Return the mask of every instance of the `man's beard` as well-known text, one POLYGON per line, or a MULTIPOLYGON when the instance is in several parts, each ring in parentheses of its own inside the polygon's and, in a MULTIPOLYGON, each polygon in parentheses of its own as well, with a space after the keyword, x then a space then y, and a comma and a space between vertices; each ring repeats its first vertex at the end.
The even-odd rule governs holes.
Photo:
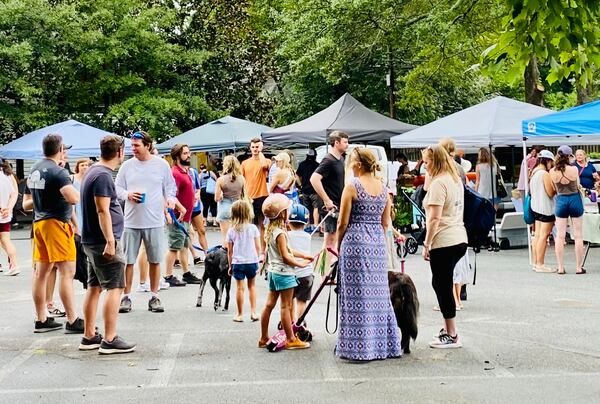
POLYGON ((180 161, 181 165, 186 166, 190 166, 191 164, 191 160, 187 159, 189 160, 182 160, 180 161))

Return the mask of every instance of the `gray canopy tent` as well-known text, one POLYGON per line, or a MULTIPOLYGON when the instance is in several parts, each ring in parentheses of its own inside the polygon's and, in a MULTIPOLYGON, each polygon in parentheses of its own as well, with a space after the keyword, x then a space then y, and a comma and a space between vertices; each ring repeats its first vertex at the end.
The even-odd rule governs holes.
POLYGON ((385 116, 369 109, 347 93, 330 106, 308 118, 293 124, 262 132, 262 138, 264 142, 278 144, 297 144, 324 143, 329 133, 336 130, 340 130, 349 133, 351 142, 385 141, 391 137, 408 131, 417 127, 385 116))

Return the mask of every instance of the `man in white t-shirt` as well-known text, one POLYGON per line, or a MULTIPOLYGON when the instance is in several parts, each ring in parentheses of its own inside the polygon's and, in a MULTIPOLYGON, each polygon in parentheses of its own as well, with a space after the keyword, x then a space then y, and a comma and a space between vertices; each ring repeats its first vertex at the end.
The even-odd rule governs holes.
MULTIPOLYGON (((131 311, 132 304, 130 295, 133 278, 133 266, 135 263, 143 240, 150 269, 150 287, 151 291, 148 309, 153 312, 163 312, 164 310, 158 297, 160 278, 160 263, 164 256, 164 231, 165 221, 169 222, 171 219, 164 206, 173 209, 177 202, 176 196, 177 188, 168 163, 159 157, 151 155, 152 139, 146 132, 135 132, 131 138, 132 149, 134 157, 124 162, 119 170, 116 179, 117 192, 120 200, 125 200, 125 209, 124 230, 122 238, 126 260, 126 285, 119 312, 124 313, 131 311)), ((184 210, 179 214, 186 214, 184 210)))
POLYGON ((19 275, 20 271, 17 265, 17 255, 16 250, 10 238, 10 233, 13 209, 18 197, 18 192, 15 186, 16 182, 12 176, 5 175, 3 172, 0 172, 0 238, 1 244, 9 259, 9 269, 6 275, 11 276, 19 275))

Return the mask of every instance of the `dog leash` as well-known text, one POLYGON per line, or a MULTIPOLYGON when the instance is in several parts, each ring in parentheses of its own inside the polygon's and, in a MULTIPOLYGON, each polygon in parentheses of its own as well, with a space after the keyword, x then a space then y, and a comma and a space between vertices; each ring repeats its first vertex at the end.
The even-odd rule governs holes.
POLYGON ((310 234, 311 237, 318 231, 328 217, 335 213, 336 208, 335 210, 335 208, 328 211, 328 212, 318 225, 314 228, 310 234))
POLYGON ((199 251, 206 252, 203 248, 192 243, 192 239, 189 233, 183 225, 178 221, 174 211, 172 208, 168 208, 168 211, 172 219, 173 223, 178 228, 189 238, 193 248, 199 251))

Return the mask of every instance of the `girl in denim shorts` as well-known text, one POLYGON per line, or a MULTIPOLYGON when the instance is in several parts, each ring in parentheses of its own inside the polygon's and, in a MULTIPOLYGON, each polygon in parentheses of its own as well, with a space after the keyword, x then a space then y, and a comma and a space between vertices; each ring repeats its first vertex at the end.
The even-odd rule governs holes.
POLYGON ((295 287, 298 285, 295 274, 295 267, 303 268, 310 264, 312 257, 297 251, 293 251, 290 247, 286 227, 286 223, 288 219, 288 210, 292 201, 282 194, 271 194, 264 202, 262 208, 265 217, 269 219, 269 223, 265 232, 266 250, 266 263, 268 270, 269 291, 266 303, 261 316, 261 336, 258 344, 259 348, 266 347, 269 337, 269 325, 270 315, 281 295, 280 311, 281 315, 281 323, 286 334, 287 343, 285 349, 298 349, 311 347, 308 342, 303 342, 294 335, 292 329, 292 301, 295 287))

